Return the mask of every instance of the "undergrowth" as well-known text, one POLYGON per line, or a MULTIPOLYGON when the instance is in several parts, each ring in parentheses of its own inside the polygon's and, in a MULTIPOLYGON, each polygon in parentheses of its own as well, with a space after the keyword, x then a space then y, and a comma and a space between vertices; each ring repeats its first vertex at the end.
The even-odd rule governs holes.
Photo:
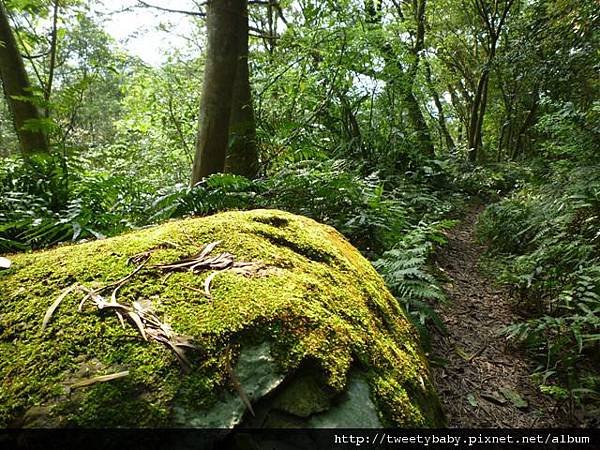
MULTIPOLYGON (((492 256, 501 261, 498 279, 511 288, 520 303, 520 309, 527 311, 527 320, 510 326, 504 331, 508 338, 523 344, 538 358, 539 364, 534 375, 542 391, 560 398, 569 398, 572 407, 590 403, 598 405, 600 398, 600 355, 600 166, 573 167, 553 165, 553 175, 544 182, 527 186, 504 200, 488 207, 480 219, 478 228, 480 236, 490 245, 492 256)), ((590 416, 599 411, 588 404, 585 409, 590 416)))
POLYGON ((0 251, 7 252, 43 248, 65 242, 75 242, 115 235, 125 231, 182 217, 211 215, 220 211, 265 208, 275 208, 306 216, 335 227, 370 259, 386 280, 391 291, 405 307, 425 339, 425 325, 429 320, 441 325, 431 305, 444 297, 435 279, 428 271, 428 258, 436 246, 444 243, 442 232, 454 223, 444 219, 458 203, 456 193, 439 191, 429 187, 432 176, 441 177, 447 174, 429 172, 387 176, 375 172, 365 175, 350 168, 346 161, 304 161, 290 165, 269 177, 253 180, 230 174, 212 175, 193 187, 182 185, 160 189, 129 178, 91 169, 82 161, 56 156, 26 160, 5 159, 0 167, 0 251))

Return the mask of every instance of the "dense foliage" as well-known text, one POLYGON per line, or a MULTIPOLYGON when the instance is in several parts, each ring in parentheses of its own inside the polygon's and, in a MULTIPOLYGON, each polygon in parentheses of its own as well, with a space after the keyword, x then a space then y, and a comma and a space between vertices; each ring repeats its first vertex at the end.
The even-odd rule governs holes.
POLYGON ((544 391, 576 401, 598 400, 600 381, 597 370, 600 347, 600 166, 594 163, 593 154, 600 130, 597 125, 598 103, 594 103, 585 114, 574 112, 570 104, 540 120, 540 127, 553 134, 554 139, 545 150, 550 155, 560 154, 567 157, 550 163, 539 161, 534 181, 498 203, 490 205, 480 220, 479 229, 482 238, 491 244, 491 251, 502 263, 494 265, 500 274, 500 280, 511 287, 528 312, 527 321, 513 325, 506 329, 506 334, 511 338, 525 343, 539 358, 540 364, 537 370, 537 379, 544 391))
MULTIPOLYGON (((507 336, 525 343, 543 362, 536 375, 543 391, 584 403, 599 398, 598 355, 600 339, 600 165, 597 148, 600 127, 598 33, 594 33, 600 19, 596 0, 350 1, 250 2, 249 61, 259 168, 255 180, 230 173, 215 173, 190 187, 190 172, 197 144, 198 110, 205 59, 204 17, 196 10, 187 15, 191 30, 185 47, 166 52, 160 64, 149 65, 111 37, 103 26, 113 13, 101 15, 95 2, 84 0, 8 0, 3 3, 31 82, 27 99, 38 107, 42 118, 28 124, 49 137, 50 151, 32 155, 23 152, 11 121, 11 98, 0 98, 0 252, 8 253, 103 237, 176 218, 235 209, 278 208, 312 217, 337 228, 372 261, 426 338, 428 324, 443 329, 432 307, 445 296, 430 266, 430 258, 471 198, 477 198, 489 205, 478 224, 481 238, 490 245, 490 271, 509 286, 527 307, 527 319, 506 329, 507 336)), ((165 22, 157 26, 164 32, 171 25, 165 22)), ((140 2, 129 9, 147 8, 140 2)), ((159 10, 164 21, 170 12, 159 10)))
POLYGON ((17 161, 5 166, 0 221, 2 228, 1 249, 10 251, 44 247, 58 243, 105 237, 131 229, 175 218, 194 215, 206 215, 225 210, 264 208, 277 208, 304 215, 331 225, 346 235, 360 249, 373 259, 383 254, 375 263, 389 283, 390 287, 407 306, 421 327, 429 319, 436 319, 431 307, 424 300, 442 300, 443 296, 435 280, 427 271, 427 259, 435 244, 444 243, 441 231, 451 226, 453 222, 441 219, 457 203, 447 196, 445 200, 427 192, 427 186, 407 183, 405 179, 385 180, 374 174, 364 178, 346 169, 343 161, 302 162, 281 170, 275 176, 253 180, 230 174, 216 174, 193 187, 179 184, 156 193, 148 186, 117 175, 85 172, 73 162, 67 163, 61 160, 41 159, 22 165, 17 161), (62 170, 69 170, 68 185, 60 182, 65 179, 62 170), (32 170, 38 175, 32 184, 32 170))

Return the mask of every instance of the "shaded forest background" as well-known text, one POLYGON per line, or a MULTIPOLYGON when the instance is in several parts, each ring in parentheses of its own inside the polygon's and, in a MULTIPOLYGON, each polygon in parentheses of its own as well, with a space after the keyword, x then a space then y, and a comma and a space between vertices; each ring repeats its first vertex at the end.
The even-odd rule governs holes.
MULTIPOLYGON (((488 205, 478 222, 479 237, 490 246, 485 270, 512 289, 530 318, 505 330, 507 337, 523 344, 540 364, 533 375, 542 393, 568 402, 574 417, 597 416, 600 384, 600 165, 597 146, 600 131, 598 3, 594 0, 495 0, 249 1, 199 2, 194 11, 159 10, 161 14, 186 15, 197 23, 188 52, 170 51, 161 66, 150 66, 129 53, 107 34, 91 0, 7 0, 0 3, 0 67, 5 95, 0 101, 0 252, 8 253, 109 236, 170 219, 231 209, 278 208, 308 216, 336 227, 374 263, 427 341, 427 326, 443 328, 431 306, 445 297, 430 257, 474 198, 488 205), (218 6, 230 4, 248 11, 233 28, 218 20, 218 6), (229 70, 207 82, 220 57, 229 56, 229 70)), ((139 1, 135 8, 154 8, 153 3, 139 1)))

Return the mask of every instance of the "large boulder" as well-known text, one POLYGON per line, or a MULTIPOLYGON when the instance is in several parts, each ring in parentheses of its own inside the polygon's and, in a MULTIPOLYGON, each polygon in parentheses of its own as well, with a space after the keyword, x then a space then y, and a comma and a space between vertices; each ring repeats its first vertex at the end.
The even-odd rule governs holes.
POLYGON ((153 427, 318 427, 441 426, 443 419, 428 368, 414 328, 371 264, 334 229, 301 216, 273 210, 222 213, 209 217, 175 221, 113 238, 30 253, 9 255, 13 266, 0 272, 0 427, 112 427, 116 426, 153 427))

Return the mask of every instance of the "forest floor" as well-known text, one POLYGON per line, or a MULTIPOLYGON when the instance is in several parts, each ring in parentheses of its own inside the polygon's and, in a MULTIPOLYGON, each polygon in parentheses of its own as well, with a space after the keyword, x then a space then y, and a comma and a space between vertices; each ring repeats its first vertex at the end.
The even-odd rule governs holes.
POLYGON ((516 310, 517 303, 504 288, 496 285, 479 270, 479 262, 486 248, 477 243, 474 230, 477 218, 483 207, 479 206, 472 208, 461 223, 448 233, 448 244, 439 251, 436 257, 437 267, 448 277, 444 287, 449 301, 435 308, 447 328, 447 334, 434 332, 432 338, 432 371, 450 427, 494 427, 523 428, 567 426, 569 422, 564 407, 551 398, 540 393, 530 379, 534 363, 523 352, 511 345, 499 333, 505 326, 518 321, 522 318, 516 310))

